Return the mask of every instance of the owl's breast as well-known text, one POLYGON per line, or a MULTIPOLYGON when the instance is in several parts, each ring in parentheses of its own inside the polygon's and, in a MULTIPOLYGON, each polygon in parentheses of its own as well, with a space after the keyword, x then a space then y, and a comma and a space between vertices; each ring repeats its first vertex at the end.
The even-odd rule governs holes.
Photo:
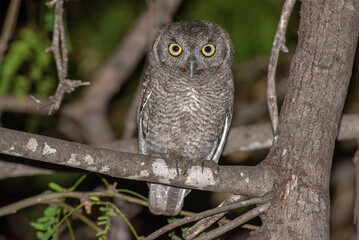
POLYGON ((147 138, 148 146, 151 153, 162 153, 165 157, 168 152, 174 152, 188 159, 201 158, 206 158, 210 153, 221 131, 221 128, 228 112, 228 108, 231 103, 231 93, 224 89, 210 89, 206 88, 198 89, 190 86, 174 87, 176 86, 167 87, 159 84, 153 89, 148 107, 149 114, 149 118, 147 138))

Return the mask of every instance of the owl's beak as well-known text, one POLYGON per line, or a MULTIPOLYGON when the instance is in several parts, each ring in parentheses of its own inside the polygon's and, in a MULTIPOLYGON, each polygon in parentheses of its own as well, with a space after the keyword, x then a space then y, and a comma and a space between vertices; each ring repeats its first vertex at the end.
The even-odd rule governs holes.
POLYGON ((192 55, 190 55, 187 60, 188 65, 190 74, 190 77, 192 77, 195 70, 196 64, 196 58, 192 55))

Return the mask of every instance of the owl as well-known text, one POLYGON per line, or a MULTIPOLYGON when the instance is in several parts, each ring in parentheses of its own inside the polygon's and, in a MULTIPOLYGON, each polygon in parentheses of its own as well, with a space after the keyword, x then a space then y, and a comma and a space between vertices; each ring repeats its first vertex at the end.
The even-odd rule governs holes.
MULTIPOLYGON (((148 65, 143 78, 140 104, 137 117, 139 141, 139 153, 174 160, 192 161, 200 159, 204 161, 208 160, 217 163, 222 152, 229 128, 232 115, 234 89, 233 78, 231 68, 234 52, 232 43, 227 32, 216 24, 204 21, 193 20, 174 23, 163 27, 157 34, 148 56, 148 65)), ((185 196, 189 193, 189 190, 160 184, 149 183, 149 208, 152 213, 158 215, 177 215, 182 208, 185 196)))

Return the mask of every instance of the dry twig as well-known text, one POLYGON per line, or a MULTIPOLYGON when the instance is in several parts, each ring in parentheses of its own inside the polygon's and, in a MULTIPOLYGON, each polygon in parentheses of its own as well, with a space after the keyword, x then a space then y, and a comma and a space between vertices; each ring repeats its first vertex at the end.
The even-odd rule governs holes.
POLYGON ((0 70, 2 64, 3 58, 7 49, 9 40, 10 40, 14 32, 15 27, 17 20, 18 15, 20 6, 20 0, 11 0, 7 13, 2 31, 1 35, 0 46, 0 70))
MULTIPOLYGON (((200 233, 202 232, 209 227, 229 212, 223 212, 218 214, 202 219, 195 224, 184 232, 183 233, 183 238, 187 240, 188 239, 192 239, 200 233)), ((219 207, 226 206, 227 206, 232 203, 237 202, 241 200, 244 200, 246 197, 239 195, 232 195, 229 197, 219 205, 219 207)))
POLYGON ((283 7, 279 23, 276 32, 272 48, 268 69, 267 82, 267 101, 274 134, 277 128, 279 116, 278 118, 278 109, 276 92, 275 81, 276 69, 280 51, 287 52, 289 51, 285 45, 285 36, 286 30, 291 12, 295 3, 295 0, 286 0, 283 7))
POLYGON ((233 220, 226 224, 215 229, 196 238, 193 240, 206 240, 213 239, 231 230, 248 221, 266 212, 270 206, 270 202, 263 204, 247 212, 233 220))
MULTIPOLYGON (((193 215, 179 220, 175 222, 169 224, 156 231, 150 235, 145 238, 145 240, 150 240, 155 239, 166 232, 167 232, 175 228, 188 223, 195 221, 224 212, 241 207, 253 205, 267 202, 269 200, 270 196, 264 196, 266 197, 256 198, 250 199, 236 202, 225 206, 219 207, 212 209, 199 213, 193 215)), ((207 239, 209 238, 204 238, 207 239)))
POLYGON ((66 44, 66 40, 64 24, 63 19, 63 8, 64 0, 53 0, 45 4, 49 7, 53 7, 55 4, 55 15, 53 33, 52 46, 45 51, 52 51, 55 60, 59 81, 56 91, 54 95, 50 96, 48 101, 42 102, 31 95, 38 105, 38 108, 41 109, 50 106, 49 114, 52 114, 55 109, 55 111, 59 109, 65 93, 70 93, 80 86, 89 85, 89 82, 83 82, 79 80, 73 80, 67 79, 68 71, 68 50, 66 44))
POLYGON ((102 197, 110 197, 119 198, 125 200, 129 202, 138 204, 143 206, 147 206, 147 202, 138 198, 126 195, 127 194, 118 193, 112 190, 108 190, 103 191, 81 192, 75 191, 55 192, 47 191, 43 193, 27 198, 6 206, 0 208, 0 216, 3 216, 16 213, 18 211, 27 207, 42 203, 49 203, 57 199, 64 198, 74 198, 82 200, 83 199, 87 199, 91 196, 102 197))

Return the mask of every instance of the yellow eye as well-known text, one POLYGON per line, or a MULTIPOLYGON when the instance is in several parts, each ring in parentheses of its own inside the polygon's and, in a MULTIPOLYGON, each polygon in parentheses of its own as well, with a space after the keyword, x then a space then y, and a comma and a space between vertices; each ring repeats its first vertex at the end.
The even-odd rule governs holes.
POLYGON ((182 52, 182 48, 179 44, 173 43, 169 45, 169 51, 171 55, 176 57, 180 55, 182 52))
POLYGON ((215 51, 215 46, 213 44, 209 43, 209 44, 204 45, 201 50, 202 54, 207 57, 212 57, 210 56, 214 55, 215 51))

